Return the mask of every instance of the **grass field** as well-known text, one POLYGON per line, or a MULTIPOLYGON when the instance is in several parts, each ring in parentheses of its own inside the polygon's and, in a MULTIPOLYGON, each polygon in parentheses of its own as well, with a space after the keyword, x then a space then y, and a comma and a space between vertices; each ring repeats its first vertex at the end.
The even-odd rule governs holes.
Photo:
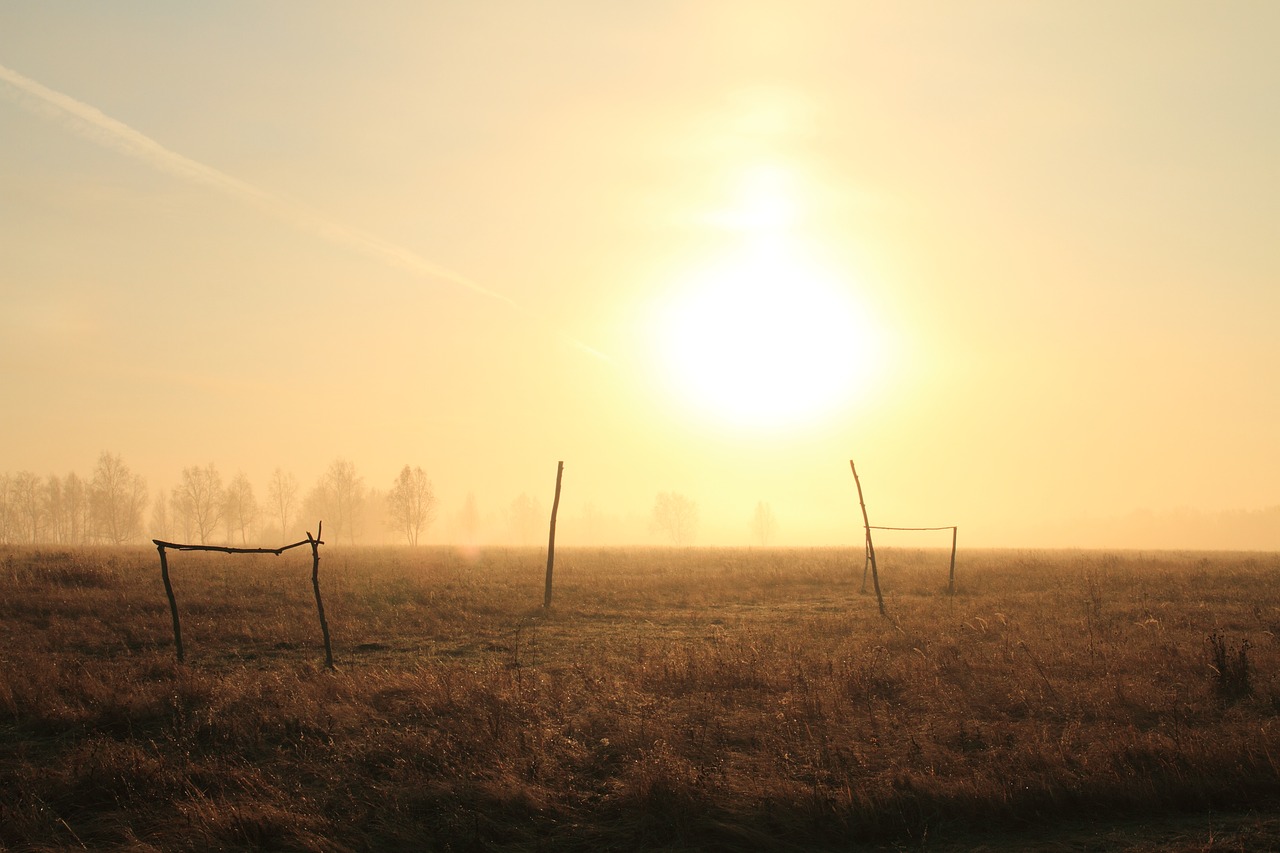
POLYGON ((443 549, 365 550, 325 546, 320 574, 338 669, 326 671, 305 548, 277 557, 170 553, 188 660, 175 663, 169 613, 154 549, 60 551, 0 549, 0 849, 305 850, 893 849, 1222 850, 1280 847, 1280 641, 1280 554, 961 551, 956 595, 946 594, 947 552, 888 550, 879 555, 889 619, 862 593, 862 551, 858 550, 568 550, 558 554, 554 608, 542 612, 543 552, 491 551, 470 560, 443 549))

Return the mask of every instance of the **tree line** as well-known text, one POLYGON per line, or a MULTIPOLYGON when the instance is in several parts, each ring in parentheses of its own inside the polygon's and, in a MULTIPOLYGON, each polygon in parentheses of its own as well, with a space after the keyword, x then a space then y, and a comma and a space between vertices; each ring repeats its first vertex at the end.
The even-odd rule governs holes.
POLYGON ((305 494, 294 474, 276 467, 261 498, 243 471, 226 480, 214 463, 183 468, 177 486, 153 496, 144 477, 133 472, 120 455, 103 451, 88 478, 74 472, 43 477, 28 471, 0 473, 0 544, 121 545, 157 538, 194 544, 247 545, 262 538, 303 537, 306 526, 323 519, 327 540, 354 544, 369 528, 385 531, 415 546, 436 517, 437 505, 433 485, 421 467, 405 466, 386 491, 366 487, 351 461, 336 459, 305 494))
MULTIPOLYGON (((368 486, 351 461, 336 458, 305 493, 293 473, 277 467, 260 493, 243 471, 226 478, 214 463, 184 467, 174 488, 152 494, 145 479, 131 470, 120 455, 103 451, 88 477, 74 472, 43 477, 29 471, 0 474, 0 544, 113 545, 140 543, 153 538, 192 544, 267 545, 302 539, 310 526, 323 519, 326 541, 337 544, 399 541, 416 547, 437 519, 440 507, 431 481, 423 469, 406 464, 386 489, 368 486)), ((546 536, 547 512, 541 501, 522 493, 496 518, 482 515, 471 493, 449 520, 449 534, 462 546, 498 540, 517 545, 536 545, 546 536)), ((677 547, 695 543, 699 525, 698 503, 677 492, 659 492, 649 515, 649 533, 677 547)), ((628 535, 625 521, 604 515, 588 503, 577 520, 584 545, 628 535)), ((772 508, 762 500, 749 519, 748 530, 754 544, 769 545, 777 530, 772 508)))

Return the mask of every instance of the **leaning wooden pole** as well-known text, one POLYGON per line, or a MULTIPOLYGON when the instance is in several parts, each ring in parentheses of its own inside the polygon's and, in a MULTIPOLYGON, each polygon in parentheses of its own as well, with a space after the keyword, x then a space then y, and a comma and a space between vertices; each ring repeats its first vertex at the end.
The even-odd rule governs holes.
POLYGON ((882 616, 886 614, 878 578, 878 574, 874 549, 868 515, 862 490, 854 461, 850 459, 850 464, 857 488, 866 534, 866 543, 867 553, 870 563, 873 585, 877 600, 879 611, 882 616))
POLYGON ((319 546, 324 543, 321 539, 323 521, 318 522, 317 535, 313 538, 308 530, 307 535, 307 540, 310 544, 313 557, 312 583, 318 611, 318 615, 323 637, 325 651, 326 667, 331 670, 335 668, 333 658, 330 634, 322 601, 318 574, 320 561, 319 546))
POLYGON ((555 490, 550 519, 549 536, 544 594, 544 609, 549 609, 552 601, 554 554, 557 516, 560 497, 564 462, 560 460, 557 470, 555 490))
POLYGON ((165 544, 157 544, 159 555, 163 582, 170 606, 175 643, 176 657, 179 663, 184 662, 184 650, 182 642, 178 610, 168 570, 165 544))
POLYGON ((870 538, 870 532, 868 528, 864 542, 864 572, 860 592, 865 594, 867 590, 867 581, 870 564, 870 549, 871 545, 870 538))
POLYGON ((948 592, 953 595, 955 591, 955 565, 957 545, 957 538, 958 526, 952 526, 952 546, 950 562, 949 583, 948 592))

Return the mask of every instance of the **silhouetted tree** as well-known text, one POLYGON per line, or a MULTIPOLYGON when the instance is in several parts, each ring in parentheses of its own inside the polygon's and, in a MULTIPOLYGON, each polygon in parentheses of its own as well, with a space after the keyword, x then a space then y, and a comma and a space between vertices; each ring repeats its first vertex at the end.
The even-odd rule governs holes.
POLYGON ((339 521, 331 486, 325 477, 321 476, 305 495, 301 504, 301 517, 306 520, 302 527, 309 527, 321 520, 324 524, 324 529, 328 534, 327 541, 336 542, 340 531, 339 521))
POLYGON ((347 460, 339 459, 331 463, 326 476, 331 488, 335 503, 334 508, 337 514, 335 535, 345 532, 349 543, 354 544, 357 531, 356 529, 359 516, 359 506, 363 497, 363 478, 357 476, 354 464, 347 460))
POLYGON ((10 544, 16 542, 15 531, 15 518, 16 510, 13 496, 12 477, 8 472, 2 472, 0 476, 0 544, 10 544))
POLYGON ((386 499, 392 525, 405 535, 410 546, 418 546, 421 535, 436 518, 436 501, 432 484, 422 468, 405 465, 396 479, 386 499))
POLYGON ((247 532, 255 525, 258 514, 258 504, 251 484, 244 472, 238 472, 228 485, 225 492, 225 502, 224 515, 230 541, 234 532, 238 532, 241 545, 248 545, 247 532))
POLYGON ((289 522, 293 516, 297 502, 298 484, 296 477, 291 473, 277 467, 274 471, 268 484, 267 497, 270 508, 275 518, 279 521, 282 539, 288 537, 289 522))
POLYGON ((221 476, 212 462, 203 467, 195 466, 183 469, 181 482, 175 490, 174 508, 180 515, 187 535, 194 533, 201 544, 207 544, 210 537, 216 530, 222 518, 225 507, 225 498, 221 476))
POLYGON ((377 541, 383 544, 398 540, 398 535, 394 537, 389 536, 394 527, 389 514, 388 494, 370 486, 363 490, 357 512, 358 521, 355 528, 363 542, 377 541))
POLYGON ((83 479, 74 472, 69 472, 63 482, 62 497, 67 526, 66 540, 67 544, 84 544, 87 540, 92 527, 91 510, 88 489, 83 479))
POLYGON ((159 491, 152 502, 152 510, 149 525, 151 538, 171 541, 172 532, 172 526, 169 500, 163 491, 159 491))
POLYGON ((776 531, 776 520, 771 506, 763 501, 758 501, 750 522, 751 532, 755 543, 761 546, 766 546, 770 544, 776 531))
POLYGON ((652 511, 650 527, 651 531, 663 533, 674 545, 690 545, 696 536, 698 521, 698 511, 697 504, 682 494, 664 492, 658 494, 652 511))
POLYGON ((330 535, 327 539, 335 543, 345 537, 349 543, 354 544, 360 515, 359 511, 364 498, 363 479, 357 475, 354 464, 346 460, 338 459, 333 462, 308 494, 303 504, 304 512, 310 519, 322 520, 330 535))
POLYGON ((62 496, 62 479, 55 475, 50 475, 44 479, 40 486, 40 493, 41 513, 44 525, 44 533, 46 541, 56 544, 65 544, 65 523, 62 496))
POLYGON ((11 493, 15 511, 14 515, 15 529, 14 541, 22 541, 32 543, 39 542, 43 518, 40 478, 31 471, 20 471, 12 478, 11 493))
POLYGON ((143 510, 147 502, 148 492, 145 480, 132 472, 119 455, 103 452, 100 456, 89 489, 89 503, 95 529, 100 537, 110 544, 122 544, 136 537, 140 530, 143 510))
POLYGON ((182 490, 176 486, 170 492, 170 508, 169 515, 171 528, 181 542, 192 543, 196 537, 194 527, 193 514, 188 503, 184 498, 182 490))

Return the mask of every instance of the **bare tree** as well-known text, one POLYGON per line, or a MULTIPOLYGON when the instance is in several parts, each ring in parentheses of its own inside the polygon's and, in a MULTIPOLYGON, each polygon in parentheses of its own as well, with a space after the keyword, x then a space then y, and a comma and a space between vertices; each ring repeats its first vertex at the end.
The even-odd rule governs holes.
POLYGON ((346 460, 338 459, 333 462, 308 494, 303 504, 303 511, 310 517, 324 521, 326 531, 331 531, 331 541, 336 542, 345 537, 349 543, 354 544, 360 520, 360 513, 365 495, 362 478, 357 475, 354 464, 346 460))
POLYGON ((152 511, 149 524, 152 537, 167 541, 171 539, 172 532, 171 527, 171 518, 169 510, 169 502, 163 491, 158 492, 152 503, 152 511))
POLYGON ((74 472, 69 472, 63 482, 62 497, 67 526, 66 543, 71 544, 85 544, 92 526, 91 517, 91 507, 88 490, 83 479, 74 472))
POLYGON ((355 529, 361 537, 361 541, 367 543, 377 542, 385 544, 398 540, 398 536, 389 536, 395 527, 390 517, 388 493, 369 486, 362 491, 361 499, 357 508, 358 518, 355 529))
POLYGON ((41 513, 44 519, 46 541, 56 544, 66 544, 65 531, 66 523, 63 499, 62 479, 55 475, 49 475, 42 483, 40 489, 41 513))
POLYGON ((308 521, 305 526, 317 521, 323 522, 329 534, 327 541, 336 542, 340 529, 338 513, 336 509, 336 500, 333 494, 331 485, 326 477, 322 476, 306 494, 301 503, 301 516, 308 521))
POLYGON ((208 544, 209 537, 215 532, 223 516, 225 500, 221 476, 212 462, 203 467, 195 466, 183 469, 181 482, 174 492, 174 508, 180 515, 187 535, 194 533, 198 538, 200 544, 208 544))
POLYGON ((422 468, 405 465, 396 479, 386 499, 392 524, 405 535, 411 546, 417 546, 421 535, 436 517, 436 501, 432 484, 422 468))
POLYGON ((532 498, 526 493, 521 493, 513 502, 510 509, 509 523, 513 542, 520 545, 531 545, 536 543, 542 527, 544 514, 539 502, 532 498))
POLYGON ((258 504, 251 484, 244 472, 238 472, 229 484, 225 492, 225 503, 224 514, 230 540, 232 533, 238 531, 242 546, 247 544, 247 532, 256 522, 258 514, 258 504))
POLYGON ((267 499, 272 513, 279 520, 282 539, 288 537, 289 522, 292 518, 297 504, 298 483, 296 477, 291 473, 277 467, 272 474, 267 491, 267 499))
POLYGON ((344 531, 350 544, 354 544, 358 525, 360 505, 363 497, 363 478, 357 476, 354 464, 348 460, 338 459, 332 462, 325 476, 329 484, 334 501, 336 515, 335 541, 344 531))
POLYGON ((20 471, 12 478, 11 491, 15 512, 15 533, 14 540, 36 543, 40 538, 43 519, 40 480, 37 475, 29 471, 20 471))
POLYGON ((755 543, 763 547, 770 544, 776 532, 776 520, 772 508, 767 502, 758 501, 750 522, 750 529, 755 543))
POLYGON ((690 545, 696 536, 698 521, 698 508, 696 503, 682 494, 664 492, 658 494, 652 511, 650 527, 651 531, 663 533, 676 545, 690 545))
POLYGON ((192 508, 181 487, 175 486, 171 491, 169 500, 170 508, 170 526, 175 534, 180 533, 179 540, 186 543, 192 542, 196 537, 192 508))
POLYGON ((122 544, 136 537, 140 531, 143 511, 148 499, 148 491, 145 480, 132 472, 119 455, 104 452, 100 455, 89 489, 89 501, 94 525, 99 535, 110 544, 122 544))

